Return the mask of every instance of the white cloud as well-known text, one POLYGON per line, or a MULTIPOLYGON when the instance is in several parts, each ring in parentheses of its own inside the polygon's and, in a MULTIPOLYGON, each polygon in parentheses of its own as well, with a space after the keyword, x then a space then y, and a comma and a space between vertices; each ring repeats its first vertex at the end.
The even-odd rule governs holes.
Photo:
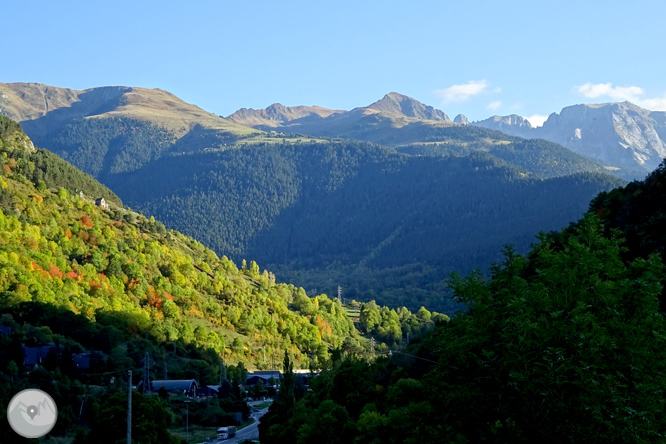
POLYGON ((666 111, 666 93, 664 96, 650 99, 639 100, 637 104, 640 106, 650 110, 657 111, 666 111))
POLYGON ((501 107, 502 104, 501 101, 495 101, 488 104, 487 108, 492 110, 496 110, 501 107))
POLYGON ((473 80, 464 84, 452 85, 451 87, 434 91, 434 94, 442 99, 445 103, 456 102, 463 102, 467 100, 471 97, 479 94, 487 90, 488 84, 486 80, 475 81, 473 80))
POLYGON ((577 91, 584 96, 590 98, 595 98, 603 96, 606 96, 616 100, 622 100, 635 101, 639 100, 639 97, 644 94, 644 90, 642 88, 635 86, 623 87, 617 86, 613 87, 611 83, 599 84, 593 84, 589 82, 578 87, 577 91))
POLYGON ((533 127, 538 127, 543 125, 546 120, 547 120, 548 116, 535 114, 530 117, 526 117, 526 118, 530 123, 533 127))
POLYGON ((614 86, 610 83, 593 84, 589 82, 576 88, 576 91, 585 97, 589 98, 608 97, 615 100, 622 101, 629 101, 646 109, 658 111, 666 111, 666 96, 653 98, 642 98, 646 92, 641 88, 637 86, 628 86, 626 87, 614 86))

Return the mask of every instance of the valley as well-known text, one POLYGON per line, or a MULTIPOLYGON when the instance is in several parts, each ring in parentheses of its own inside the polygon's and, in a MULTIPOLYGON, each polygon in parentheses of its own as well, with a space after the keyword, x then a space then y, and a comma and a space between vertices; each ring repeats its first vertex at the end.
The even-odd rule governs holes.
MULTIPOLYGON (((59 391, 57 402, 67 406, 80 401, 80 417, 65 416, 55 433, 72 437, 70 427, 85 424, 73 439, 91 442, 122 431, 123 372, 135 368, 137 388, 163 371, 164 377, 192 379, 217 396, 194 400, 164 392, 156 396, 134 395, 137 399, 136 435, 152 434, 145 411, 157 414, 157 440, 176 443, 182 438, 183 416, 205 435, 216 425, 236 423, 235 415, 251 416, 244 398, 273 392, 274 401, 258 426, 262 443, 325 440, 320 434, 335 424, 341 439, 380 437, 383 443, 409 440, 410 430, 391 430, 393 420, 410 421, 411 409, 420 409, 426 442, 440 436, 433 405, 447 412, 452 431, 464 437, 498 433, 470 420, 469 411, 451 411, 447 403, 461 404, 458 393, 433 375, 444 374, 462 390, 478 391, 479 378, 495 378, 499 388, 517 376, 489 362, 475 368, 473 347, 483 347, 484 357, 507 356, 497 363, 513 368, 512 338, 525 332, 516 324, 500 346, 484 342, 483 326, 504 331, 502 314, 517 324, 542 312, 555 313, 572 309, 567 299, 550 298, 548 288, 568 288, 575 300, 595 298, 588 281, 603 282, 603 301, 592 305, 607 314, 639 284, 648 299, 624 307, 623 319, 638 329, 635 309, 647 316, 654 329, 662 329, 655 298, 663 299, 659 262, 640 262, 661 245, 657 219, 634 221, 646 227, 637 231, 625 222, 624 180, 610 173, 627 172, 542 139, 527 139, 470 124, 452 122, 445 113, 393 92, 371 106, 350 111, 275 106, 264 112, 243 111, 230 121, 201 112, 164 92, 120 87, 78 91, 23 84, 9 88, 22 99, 8 110, 26 119, 21 125, 0 116, 2 154, 0 312, 3 332, 0 372, 21 383, 59 391), (248 370, 281 370, 280 388, 248 385, 248 370), (602 225, 627 232, 631 254, 620 257, 619 240, 602 225), (320 376, 304 381, 292 373, 293 367, 313 371, 320 376), (89 386, 95 386, 102 400, 84 398, 89 386), (330 412, 337 418, 326 426, 317 422, 330 412), (44 353, 40 366, 25 357, 44 353), (84 370, 72 366, 83 358, 90 362, 84 370), (342 374, 354 386, 339 387, 342 374), (588 271, 572 275, 576 263, 588 271), (426 392, 424 384, 439 387, 435 392, 426 392)), ((581 318, 607 329, 618 329, 614 318, 580 309, 553 324, 536 321, 541 335, 529 347, 543 347, 581 318)), ((627 185, 654 194, 663 172, 660 168, 644 182, 627 185)), ((510 409, 533 395, 526 388, 519 394, 501 389, 510 409)), ((604 348, 605 335, 592 335, 585 350, 604 348)), ((538 417, 543 431, 557 430, 548 417, 538 417)), ((493 418, 498 406, 472 407, 493 418)), ((552 405, 559 417, 573 407, 552 405)))

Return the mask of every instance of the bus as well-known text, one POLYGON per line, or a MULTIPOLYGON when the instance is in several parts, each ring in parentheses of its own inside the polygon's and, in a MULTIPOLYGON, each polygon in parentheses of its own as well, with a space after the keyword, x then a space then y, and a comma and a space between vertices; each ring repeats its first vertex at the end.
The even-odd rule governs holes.
POLYGON ((222 427, 218 428, 217 433, 217 437, 222 440, 231 438, 235 436, 236 434, 236 426, 225 426, 227 427, 222 427))

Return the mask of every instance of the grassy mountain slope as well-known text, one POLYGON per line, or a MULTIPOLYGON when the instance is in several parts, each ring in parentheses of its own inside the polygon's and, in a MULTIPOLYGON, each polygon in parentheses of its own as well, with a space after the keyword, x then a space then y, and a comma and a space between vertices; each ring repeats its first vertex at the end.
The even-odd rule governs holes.
POLYGON ((58 128, 67 122, 80 118, 126 117, 152 123, 174 134, 177 138, 181 137, 197 125, 210 129, 215 129, 239 135, 245 135, 258 132, 233 123, 185 102, 167 91, 134 87, 114 86, 77 90, 55 87, 34 83, 0 84, 0 92, 5 95, 0 103, 2 114, 23 124, 25 131, 33 137, 47 134, 58 128))
POLYGON ((543 178, 550 178, 585 172, 605 173, 610 175, 610 172, 597 163, 558 144, 541 139, 525 139, 507 136, 499 132, 478 127, 452 127, 438 131, 437 137, 439 141, 422 144, 416 143, 399 147, 397 151, 412 155, 433 156, 464 156, 479 151, 488 153, 502 160, 543 178))
POLYGON ((190 104, 163 90, 116 86, 96 88, 81 91, 30 83, 0 84, 0 113, 20 122, 26 132, 38 146, 45 146, 80 168, 98 178, 110 173, 135 169, 149 161, 157 158, 170 149, 180 149, 178 141, 184 139, 188 150, 217 146, 262 133, 258 131, 226 120, 190 104))
POLYGON ((111 184, 132 206, 140 207, 169 225, 196 237, 219 252, 237 259, 251 257, 270 265, 278 274, 310 289, 332 293, 342 284, 347 296, 418 308, 422 303, 441 311, 454 311, 457 307, 446 294, 445 281, 450 271, 466 271, 491 264, 503 244, 512 242, 524 252, 539 230, 559 229, 583 214, 590 199, 600 191, 618 186, 621 182, 607 175, 587 173, 547 180, 536 178, 492 156, 480 152, 464 157, 424 157, 404 155, 385 147, 356 142, 335 142, 324 144, 249 145, 197 154, 163 158, 134 173, 113 176, 111 184))
POLYGON ((417 154, 468 154, 476 150, 493 151, 494 155, 542 177, 553 177, 585 171, 603 172, 598 165, 555 144, 547 145, 538 141, 527 146, 518 139, 498 132, 471 126, 454 124, 444 112, 397 93, 390 93, 373 104, 348 111, 332 110, 319 107, 286 107, 276 103, 264 110, 242 109, 225 119, 205 112, 162 90, 122 87, 105 87, 79 91, 36 84, 0 84, 0 113, 22 121, 25 130, 38 145, 46 147, 105 183, 109 175, 135 170, 167 154, 199 151, 231 146, 238 143, 252 143, 296 142, 299 138, 279 133, 265 134, 250 127, 304 134, 320 137, 353 139, 397 147, 403 152, 417 154), (438 146, 425 148, 423 144, 438 146))
MULTIPOLYGON (((110 95, 96 114, 105 117, 73 119, 37 140, 118 191, 128 203, 195 237, 208 246, 237 260, 244 258, 258 259, 285 277, 317 290, 335 292, 338 283, 348 289, 350 296, 368 300, 376 297, 399 306, 406 301, 413 310, 425 303, 452 312, 457 306, 445 295, 444 282, 453 262, 462 271, 478 265, 485 266, 496 257, 491 246, 513 241, 524 249, 539 229, 538 205, 547 206, 546 202, 534 203, 540 179, 603 171, 599 166, 556 145, 540 141, 526 141, 481 128, 453 124, 443 112, 393 92, 370 106, 341 113, 274 107, 261 114, 290 125, 284 129, 311 127, 328 136, 362 139, 396 147, 409 156, 368 144, 318 139, 270 133, 244 135, 196 125, 180 138, 170 129, 141 119, 142 114, 149 115, 167 100, 155 91, 144 100, 135 99, 141 89, 90 89, 89 94, 110 95), (503 167, 505 178, 489 180, 484 171, 503 167), (109 117, 126 105, 135 111, 134 117, 109 117), (519 206, 510 196, 514 191, 530 204, 519 206), (505 184, 531 183, 525 193, 505 184), (510 230, 503 220, 517 220, 518 230, 510 230), (492 202, 488 197, 499 191, 506 194, 492 202), (465 219, 484 222, 477 228, 465 219), (464 230, 474 226, 482 236, 464 230), (469 184, 468 178, 480 180, 469 184)), ((564 180, 576 200, 563 202, 566 209, 545 228, 558 228, 578 217, 592 194, 620 183, 598 175, 589 180, 576 176, 564 180), (574 183, 580 184, 582 195, 576 194, 574 183)), ((39 120, 57 117, 61 107, 29 122, 37 133, 39 120)), ((70 108, 94 102, 80 100, 70 108)), ((547 182, 546 188, 555 186, 555 182, 547 182)))

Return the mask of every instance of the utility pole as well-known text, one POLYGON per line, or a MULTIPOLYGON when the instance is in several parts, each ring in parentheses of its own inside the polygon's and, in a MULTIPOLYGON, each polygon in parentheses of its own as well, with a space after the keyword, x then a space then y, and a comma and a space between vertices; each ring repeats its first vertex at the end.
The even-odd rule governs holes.
POLYGON ((128 395, 128 405, 127 428, 127 444, 131 444, 131 440, 132 418, 131 420, 132 412, 132 372, 130 369, 128 372, 128 381, 127 385, 128 395))
POLYGON ((167 362, 166 354, 164 359, 163 366, 163 378, 164 380, 168 380, 167 362))
POLYGON ((341 304, 345 304, 343 302, 342 295, 342 291, 341 286, 338 285, 338 298, 341 304))
POLYGON ((186 421, 186 442, 190 443, 189 442, 189 402, 191 401, 184 401, 186 405, 187 412, 186 421))
POLYGON ((150 395, 151 390, 150 371, 150 360, 148 352, 145 352, 144 363, 144 368, 143 389, 144 395, 150 395))
POLYGON ((370 344, 371 354, 374 358, 375 350, 375 342, 374 337, 371 337, 370 344))

